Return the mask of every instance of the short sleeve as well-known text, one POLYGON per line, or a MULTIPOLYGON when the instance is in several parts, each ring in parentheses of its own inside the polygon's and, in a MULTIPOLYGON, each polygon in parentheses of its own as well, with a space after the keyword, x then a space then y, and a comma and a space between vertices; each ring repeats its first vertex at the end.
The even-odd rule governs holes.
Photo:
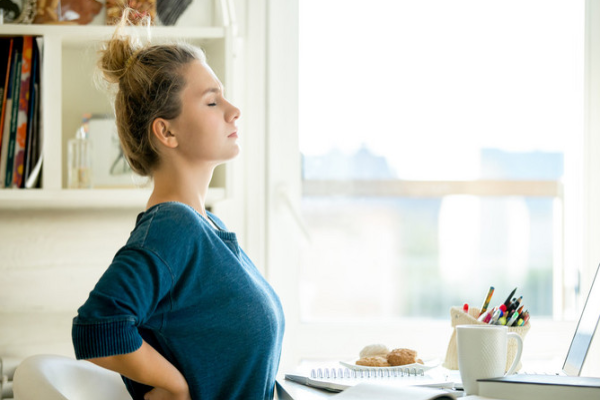
POLYGON ((160 325, 160 319, 161 309, 170 307, 170 294, 173 282, 169 267, 157 254, 144 248, 126 247, 118 252, 110 266, 96 285, 74 319, 72 329, 72 337, 76 358, 81 359, 104 357, 133 352, 142 345, 142 338, 137 328, 150 323, 160 325))

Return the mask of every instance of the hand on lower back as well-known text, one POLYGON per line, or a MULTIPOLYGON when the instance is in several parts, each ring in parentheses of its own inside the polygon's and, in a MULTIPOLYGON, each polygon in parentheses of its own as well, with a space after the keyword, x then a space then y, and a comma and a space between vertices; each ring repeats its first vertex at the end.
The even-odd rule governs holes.
POLYGON ((192 400, 190 395, 189 390, 181 393, 173 393, 161 388, 155 388, 145 394, 144 397, 145 400, 192 400))

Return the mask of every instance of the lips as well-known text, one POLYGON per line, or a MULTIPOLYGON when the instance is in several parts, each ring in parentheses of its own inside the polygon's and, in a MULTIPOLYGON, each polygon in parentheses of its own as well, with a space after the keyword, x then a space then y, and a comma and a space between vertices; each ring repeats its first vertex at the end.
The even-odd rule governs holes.
POLYGON ((234 132, 227 136, 230 138, 238 138, 238 132, 236 131, 234 132))

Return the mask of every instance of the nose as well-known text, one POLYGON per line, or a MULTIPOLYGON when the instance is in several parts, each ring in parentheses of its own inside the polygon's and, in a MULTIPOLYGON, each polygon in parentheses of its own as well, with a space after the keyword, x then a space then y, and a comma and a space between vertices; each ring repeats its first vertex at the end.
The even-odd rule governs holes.
POLYGON ((239 108, 230 103, 230 108, 227 113, 226 118, 227 122, 233 122, 237 120, 240 116, 241 112, 239 108))

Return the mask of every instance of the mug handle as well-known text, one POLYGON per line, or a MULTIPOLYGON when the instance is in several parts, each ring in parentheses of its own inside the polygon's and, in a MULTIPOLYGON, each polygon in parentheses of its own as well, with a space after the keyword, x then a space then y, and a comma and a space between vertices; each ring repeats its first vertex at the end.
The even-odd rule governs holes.
POLYGON ((518 349, 517 348, 517 353, 513 362, 507 373, 504 375, 510 375, 514 373, 519 362, 521 358, 523 347, 523 341, 521 337, 517 333, 513 332, 509 332, 507 335, 509 341, 512 337, 513 338, 517 341, 518 349))

